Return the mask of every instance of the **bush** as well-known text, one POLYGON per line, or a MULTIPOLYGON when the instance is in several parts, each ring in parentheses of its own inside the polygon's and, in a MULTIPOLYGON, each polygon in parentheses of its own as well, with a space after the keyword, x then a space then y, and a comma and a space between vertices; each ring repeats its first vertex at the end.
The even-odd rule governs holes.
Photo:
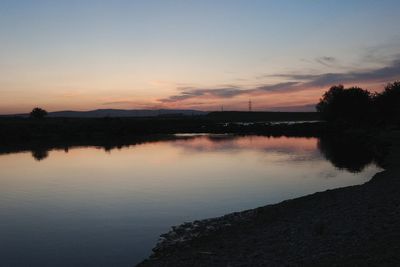
POLYGON ((33 109, 30 114, 30 117, 37 119, 41 119, 48 115, 47 111, 38 107, 37 107, 33 109))
POLYGON ((382 121, 389 122, 399 122, 400 112, 400 81, 395 81, 397 82, 390 83, 386 86, 383 92, 375 95, 374 100, 375 111, 382 121))
POLYGON ((316 107, 317 111, 321 113, 322 118, 328 121, 341 121, 353 123, 358 123, 367 121, 371 114, 372 97, 370 92, 366 90, 357 87, 353 87, 345 89, 342 84, 331 87, 322 97, 316 107))

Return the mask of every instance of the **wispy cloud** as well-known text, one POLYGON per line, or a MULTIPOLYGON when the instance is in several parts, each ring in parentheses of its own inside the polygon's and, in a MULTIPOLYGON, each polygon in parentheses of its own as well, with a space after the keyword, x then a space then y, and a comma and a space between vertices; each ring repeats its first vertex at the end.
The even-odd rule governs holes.
POLYGON ((269 85, 263 85, 253 88, 248 89, 237 86, 232 85, 231 87, 221 88, 195 88, 193 87, 183 88, 180 94, 170 96, 166 98, 159 99, 160 102, 167 103, 182 101, 191 99, 196 98, 223 98, 227 99, 232 98, 236 96, 243 95, 252 95, 263 94, 267 92, 280 92, 289 91, 296 85, 300 83, 296 82, 285 82, 269 85))
POLYGON ((269 85, 263 85, 259 86, 254 89, 250 90, 247 91, 251 93, 256 93, 275 92, 280 92, 293 91, 301 83, 297 82, 282 82, 284 83, 280 83, 269 85))
MULTIPOLYGON (((343 72, 315 74, 311 73, 277 73, 268 77, 282 78, 283 82, 272 84, 265 84, 249 88, 245 88, 238 85, 231 85, 224 87, 209 88, 187 87, 179 88, 181 93, 157 100, 162 103, 172 103, 190 100, 200 99, 231 99, 238 96, 256 96, 260 95, 292 93, 312 89, 317 89, 326 88, 335 84, 347 84, 384 83, 389 82, 400 78, 400 57, 397 57, 396 59, 386 64, 386 66, 370 69, 343 72)), ((326 57, 317 58, 322 63, 328 64, 337 60, 334 57, 326 57)))
POLYGON ((131 101, 111 101, 109 102, 105 102, 101 104, 104 105, 123 105, 132 104, 136 104, 135 102, 131 101))
POLYGON ((343 83, 343 84, 348 83, 358 82, 362 83, 371 82, 387 82, 396 79, 400 78, 400 59, 396 59, 384 67, 373 69, 361 71, 353 71, 342 73, 334 73, 312 74, 304 74, 300 73, 296 74, 277 74, 272 76, 285 78, 290 80, 303 81, 303 86, 310 87, 322 87, 329 86, 334 84, 343 83))
POLYGON ((123 100, 111 100, 109 101, 108 101, 101 103, 101 105, 106 106, 117 106, 127 108, 132 108, 153 109, 163 108, 161 104, 159 103, 150 103, 146 101, 140 102, 141 101, 123 100))
POLYGON ((164 103, 172 102, 176 102, 190 99, 195 98, 203 97, 220 98, 231 98, 238 95, 245 93, 246 90, 242 90, 241 88, 233 86, 234 87, 220 88, 195 88, 193 87, 179 88, 183 91, 179 94, 167 97, 159 100, 161 102, 166 102, 164 103))
POLYGON ((322 56, 324 57, 319 57, 315 59, 316 62, 320 64, 325 66, 330 67, 334 64, 336 63, 336 58, 329 56, 322 56))

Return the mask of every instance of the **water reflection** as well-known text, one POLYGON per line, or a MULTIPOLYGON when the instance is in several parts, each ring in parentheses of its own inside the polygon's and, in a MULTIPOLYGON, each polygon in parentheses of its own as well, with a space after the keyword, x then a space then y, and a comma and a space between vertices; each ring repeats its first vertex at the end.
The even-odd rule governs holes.
POLYGON ((36 150, 32 150, 32 153, 31 151, 32 156, 35 160, 39 161, 43 160, 48 157, 49 154, 49 150, 42 149, 38 149, 36 150))
POLYGON ((361 172, 365 167, 372 163, 374 163, 380 166, 382 161, 384 147, 383 147, 378 144, 373 144, 371 140, 362 139, 348 136, 324 136, 319 138, 318 143, 318 148, 325 158, 331 162, 336 167, 340 169, 344 169, 353 173, 361 172))
POLYGON ((218 216, 231 212, 273 203, 323 190, 363 183, 379 170, 374 164, 361 167, 374 159, 360 147, 355 147, 363 154, 369 155, 367 159, 357 161, 356 168, 353 162, 355 154, 338 163, 343 151, 340 147, 350 146, 330 139, 253 136, 215 135, 186 136, 154 136, 150 138, 122 140, 116 143, 111 142, 34 144, 30 146, 9 146, 0 148, 0 201, 0 253, 2 266, 131 266, 148 256, 159 235, 167 231, 170 226, 193 220, 218 216), (333 166, 325 157, 331 160, 339 169, 333 166), (347 170, 362 171, 359 173, 351 173, 347 170))
MULTIPOLYGON (((257 135, 245 136, 226 134, 180 134, 176 135, 164 135, 135 138, 131 140, 120 140, 114 143, 109 141, 105 143, 99 142, 80 144, 73 143, 59 144, 60 143, 52 144, 46 143, 40 144, 36 144, 32 147, 0 147, 0 155, 4 154, 22 152, 30 150, 33 158, 37 161, 41 161, 47 158, 51 150, 64 150, 67 154, 70 149, 91 146, 110 152, 115 149, 119 150, 123 148, 134 146, 147 143, 153 143, 165 141, 174 141, 173 144, 186 149, 189 153, 194 151, 198 152, 213 151, 232 151, 244 149, 250 149, 280 152, 295 155, 298 160, 309 160, 313 157, 318 157, 319 155, 315 149, 314 142, 315 138, 304 137, 304 138, 296 137, 296 142, 292 142, 293 138, 289 137, 283 137, 275 138, 257 135), (305 158, 298 153, 307 151, 307 157, 305 158)), ((360 172, 369 164, 374 163, 378 165, 383 161, 384 149, 377 144, 372 144, 370 140, 361 139, 348 136, 340 136, 327 135, 318 138, 317 146, 320 153, 337 168, 346 170, 355 173, 360 172)))

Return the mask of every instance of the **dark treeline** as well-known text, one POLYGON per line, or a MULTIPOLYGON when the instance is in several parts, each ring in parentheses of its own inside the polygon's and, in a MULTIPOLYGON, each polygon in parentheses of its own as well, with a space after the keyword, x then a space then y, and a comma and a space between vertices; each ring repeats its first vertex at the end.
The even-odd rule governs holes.
POLYGON ((341 85, 333 86, 325 93, 316 107, 322 118, 328 122, 343 123, 355 126, 363 126, 378 127, 392 125, 398 125, 400 121, 400 82, 389 83, 381 93, 373 93, 358 87, 345 88, 341 85))
POLYGON ((345 88, 341 85, 332 86, 322 97, 316 107, 322 119, 326 121, 327 128, 323 135, 319 140, 319 148, 323 155, 337 167, 346 169, 353 172, 358 172, 369 163, 374 162, 380 166, 385 168, 384 164, 387 151, 391 145, 384 136, 389 132, 396 133, 400 126, 400 82, 394 82, 388 84, 381 93, 373 93, 358 87, 345 88))
POLYGON ((331 134, 337 134, 343 131, 368 128, 368 132, 399 126, 400 110, 400 82, 395 82, 387 85, 384 91, 380 93, 374 93, 355 87, 345 89, 342 85, 334 86, 323 95, 317 107, 318 113, 306 112, 216 112, 203 116, 154 117, 142 118, 48 118, 45 111, 39 108, 33 110, 30 118, 14 117, 0 117, 0 146, 6 147, 47 142, 52 143, 104 143, 110 140, 117 141, 132 137, 162 134, 189 133, 223 133, 246 134, 259 134, 273 136, 292 136, 315 137, 331 134), (270 122, 278 120, 285 121, 299 121, 295 124, 275 124, 270 122), (303 121, 318 120, 320 117, 328 122, 298 122, 303 121))
POLYGON ((319 132, 324 130, 323 123, 309 123, 305 122, 291 125, 285 124, 257 123, 246 124, 221 122, 204 116, 196 117, 162 118, 48 118, 43 119, 23 118, 0 118, 0 144, 21 143, 30 143, 38 141, 82 141, 120 139, 129 136, 149 135, 158 134, 193 133, 228 133, 251 134, 264 134, 276 136, 286 135, 289 136, 317 136, 319 132))
POLYGON ((221 111, 219 112, 210 112, 207 116, 208 119, 216 121, 231 122, 235 122, 239 121, 244 122, 260 122, 271 121, 269 122, 278 121, 316 121, 321 119, 320 114, 316 112, 266 112, 254 111, 250 112, 236 111, 221 111))

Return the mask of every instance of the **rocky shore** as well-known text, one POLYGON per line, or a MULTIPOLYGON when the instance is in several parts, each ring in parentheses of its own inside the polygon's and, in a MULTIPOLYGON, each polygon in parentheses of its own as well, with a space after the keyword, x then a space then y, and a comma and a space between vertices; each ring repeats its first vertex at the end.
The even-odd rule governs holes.
POLYGON ((400 266, 400 166, 399 161, 400 143, 396 137, 387 159, 386 170, 377 174, 366 184, 330 190, 246 211, 234 213, 217 218, 191 222, 173 228, 169 233, 162 235, 150 258, 137 266, 400 266))

